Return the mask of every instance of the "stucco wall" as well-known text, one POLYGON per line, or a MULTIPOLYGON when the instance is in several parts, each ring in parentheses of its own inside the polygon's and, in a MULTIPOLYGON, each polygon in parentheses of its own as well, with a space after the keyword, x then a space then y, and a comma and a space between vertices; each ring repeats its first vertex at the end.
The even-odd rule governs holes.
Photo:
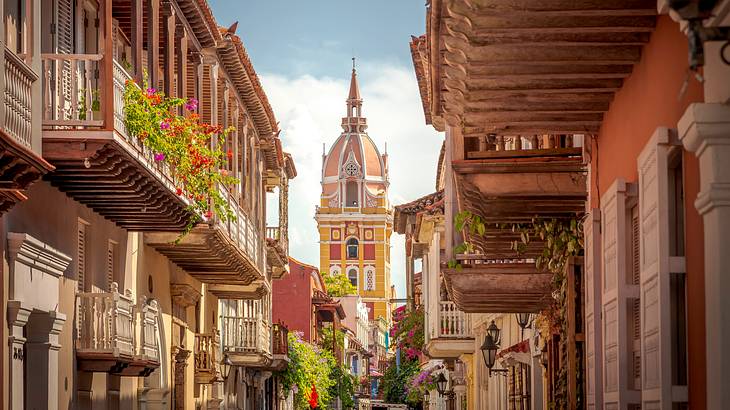
MULTIPOLYGON (((693 76, 687 77, 687 38, 680 30, 679 25, 666 16, 660 16, 649 43, 643 49, 641 59, 616 95, 606 114, 597 139, 592 143, 591 198, 593 208, 599 207, 597 193, 603 194, 617 178, 622 177, 628 182, 638 181, 637 157, 657 127, 677 128, 678 121, 690 103, 703 100, 703 87, 693 76), (682 88, 688 78, 686 89, 682 94, 682 88)), ((704 348, 705 344, 703 235, 702 221, 693 204, 699 190, 699 167, 695 156, 684 151, 685 229, 685 246, 687 275, 689 388, 689 397, 693 408, 705 408, 704 348)))
POLYGON ((300 331, 304 333, 304 339, 310 341, 312 334, 313 318, 311 298, 313 289, 312 284, 312 268, 300 264, 295 260, 289 259, 290 273, 282 279, 274 280, 272 285, 273 323, 283 323, 290 331, 300 331))

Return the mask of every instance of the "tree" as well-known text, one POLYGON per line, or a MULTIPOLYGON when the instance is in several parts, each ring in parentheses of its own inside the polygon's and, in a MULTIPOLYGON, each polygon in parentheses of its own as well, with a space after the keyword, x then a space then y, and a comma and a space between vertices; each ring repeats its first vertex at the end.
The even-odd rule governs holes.
POLYGON ((357 289, 344 274, 339 274, 335 275, 324 275, 324 282, 326 290, 329 296, 336 297, 341 297, 349 295, 353 295, 357 293, 357 289))

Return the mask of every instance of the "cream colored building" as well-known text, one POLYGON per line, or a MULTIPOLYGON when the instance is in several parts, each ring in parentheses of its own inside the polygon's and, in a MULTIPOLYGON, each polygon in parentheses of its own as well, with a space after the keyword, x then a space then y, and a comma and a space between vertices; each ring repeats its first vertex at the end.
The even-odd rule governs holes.
POLYGON ((0 361, 3 370, 2 407, 10 409, 135 409, 286 408, 286 399, 274 372, 287 361, 286 330, 271 322, 271 281, 287 273, 287 182, 297 174, 291 157, 282 151, 275 118, 239 37, 219 27, 205 1, 140 1, 32 0, 25 2, 4 1, 2 27, 5 48, 0 59, 5 74, 0 84, 2 166, 1 215, 2 267, 2 316, 8 320, 0 333, 6 339, 0 361), (122 92, 128 81, 142 82, 144 74, 165 95, 199 100, 194 112, 206 123, 236 128, 225 141, 217 141, 227 158, 221 167, 241 183, 215 186, 234 216, 228 220, 207 214, 187 235, 180 236, 193 214, 170 167, 125 128, 122 92), (266 210, 266 194, 278 192, 280 209, 266 210), (266 214, 279 213, 280 226, 266 227, 266 214))

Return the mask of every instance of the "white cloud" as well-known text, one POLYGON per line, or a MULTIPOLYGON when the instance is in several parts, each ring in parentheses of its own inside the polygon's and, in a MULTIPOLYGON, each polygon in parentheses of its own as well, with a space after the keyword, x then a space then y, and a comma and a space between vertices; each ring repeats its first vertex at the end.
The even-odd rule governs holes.
MULTIPOLYGON (((290 254, 297 259, 319 266, 318 234, 314 217, 315 207, 319 202, 321 190, 322 142, 329 148, 341 132, 340 122, 345 113, 345 101, 349 87, 349 73, 343 73, 342 78, 302 76, 291 78, 263 73, 261 79, 281 127, 284 149, 293 155, 298 172, 297 178, 291 181, 289 198, 290 254)), ((391 185, 389 193, 391 203, 398 205, 434 191, 436 164, 443 136, 425 123, 416 81, 412 70, 383 64, 358 64, 359 85, 363 99, 363 113, 368 119, 368 133, 382 152, 387 144, 391 185)), ((391 239, 391 259, 392 278, 400 298, 404 296, 405 286, 404 239, 395 233, 391 239)))

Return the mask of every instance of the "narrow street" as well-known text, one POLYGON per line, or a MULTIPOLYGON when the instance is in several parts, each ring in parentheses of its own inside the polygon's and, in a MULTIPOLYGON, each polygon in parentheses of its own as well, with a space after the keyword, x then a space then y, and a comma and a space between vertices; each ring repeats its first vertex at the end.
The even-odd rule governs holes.
POLYGON ((0 328, 1 409, 158 410, 595 410, 730 410, 730 403, 730 231, 730 0, 429 0, 423 1, 55 0, 0 0, 4 76, 0 76, 0 310, 6 324, 0 328))

